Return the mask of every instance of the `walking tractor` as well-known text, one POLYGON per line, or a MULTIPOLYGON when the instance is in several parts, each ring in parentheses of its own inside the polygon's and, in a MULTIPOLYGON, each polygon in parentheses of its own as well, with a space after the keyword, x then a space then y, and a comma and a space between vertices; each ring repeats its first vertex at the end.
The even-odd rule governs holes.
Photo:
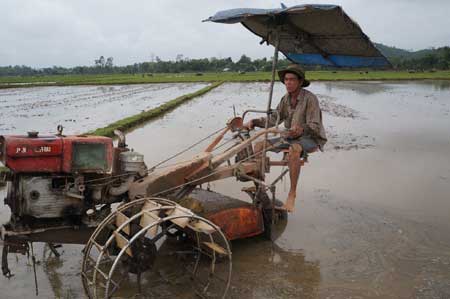
MULTIPOLYGON (((280 117, 272 107, 272 97, 279 51, 295 63, 347 67, 382 67, 390 65, 355 22, 350 19, 338 5, 301 5, 275 9, 235 9, 219 12, 205 21, 224 23, 241 23, 248 29, 262 38, 262 42, 275 46, 268 102, 266 110, 249 110, 230 119, 222 129, 210 135, 212 141, 193 158, 162 167, 170 158, 152 167, 145 165, 143 155, 128 148, 124 134, 116 130, 117 138, 83 135, 63 135, 63 127, 58 127, 57 134, 45 136, 33 131, 23 135, 0 136, 0 162, 9 169, 3 175, 7 183, 7 194, 5 200, 11 211, 11 219, 0 229, 3 242, 2 269, 4 276, 12 277, 8 264, 8 253, 31 253, 34 261, 33 242, 47 243, 55 254, 60 243, 84 244, 81 277, 86 294, 90 298, 131 297, 136 295, 189 298, 195 296, 211 298, 225 298, 230 285, 232 265, 230 241, 264 234, 270 238, 273 225, 287 216, 285 211, 276 209, 276 184, 289 170, 284 169, 272 183, 265 178, 273 166, 288 166, 288 156, 274 161, 265 154, 273 145, 264 141, 273 136, 283 135, 285 131, 278 127, 280 117), (230 177, 253 184, 242 190, 250 196, 247 202, 199 188, 204 184, 230 177), (244 124, 248 113, 263 113, 265 124, 262 129, 250 132, 244 124), (269 119, 277 119, 275 126, 269 124, 269 119), (263 143, 262 148, 255 148, 256 142, 263 143)), ((304 154, 297 162, 302 165, 308 159, 304 154)))

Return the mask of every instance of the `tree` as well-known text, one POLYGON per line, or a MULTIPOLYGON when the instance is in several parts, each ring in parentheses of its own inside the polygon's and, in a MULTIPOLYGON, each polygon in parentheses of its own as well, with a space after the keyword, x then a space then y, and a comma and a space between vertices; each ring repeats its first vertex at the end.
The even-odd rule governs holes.
POLYGON ((450 47, 444 47, 442 50, 443 54, 443 58, 448 62, 450 62, 450 47))
POLYGON ((98 67, 103 68, 105 65, 105 60, 104 56, 100 56, 100 58, 96 60, 95 61, 95 66, 98 67))
POLYGON ((106 61, 105 66, 108 68, 112 68, 113 66, 113 57, 108 57, 106 61))
POLYGON ((249 57, 244 54, 244 56, 243 54, 237 63, 240 64, 244 65, 251 64, 252 61, 250 57, 249 57))
POLYGON ((177 54, 176 57, 176 62, 179 62, 183 60, 184 55, 182 54, 177 54))

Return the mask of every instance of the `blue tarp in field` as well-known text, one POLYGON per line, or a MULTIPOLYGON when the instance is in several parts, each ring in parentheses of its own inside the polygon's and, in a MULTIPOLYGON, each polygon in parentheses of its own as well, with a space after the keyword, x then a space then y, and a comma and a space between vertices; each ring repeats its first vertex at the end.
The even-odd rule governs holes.
POLYGON ((243 8, 220 11, 205 21, 231 24, 240 22, 248 29, 268 43, 274 45, 276 40, 276 32, 278 32, 280 41, 279 50, 290 60, 303 65, 322 65, 338 67, 389 67, 390 63, 379 51, 356 23, 344 12, 340 6, 332 5, 299 5, 288 8, 284 6, 278 9, 259 9, 243 8))

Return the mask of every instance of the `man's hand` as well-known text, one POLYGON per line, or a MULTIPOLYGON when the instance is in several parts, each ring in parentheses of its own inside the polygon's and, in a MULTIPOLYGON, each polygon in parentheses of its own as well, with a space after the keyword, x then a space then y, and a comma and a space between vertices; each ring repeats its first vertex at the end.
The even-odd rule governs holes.
POLYGON ((284 135, 283 137, 286 138, 290 138, 294 139, 299 137, 303 134, 304 130, 302 126, 298 125, 293 125, 284 135))
POLYGON ((251 120, 244 124, 243 127, 248 129, 249 130, 253 130, 255 126, 254 121, 252 118, 251 120))

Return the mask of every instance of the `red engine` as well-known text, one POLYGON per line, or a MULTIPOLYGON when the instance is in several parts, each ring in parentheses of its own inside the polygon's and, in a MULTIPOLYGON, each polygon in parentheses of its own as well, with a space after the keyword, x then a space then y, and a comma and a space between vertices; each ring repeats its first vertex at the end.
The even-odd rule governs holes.
POLYGON ((113 140, 107 137, 78 135, 74 136, 65 136, 61 134, 50 136, 39 136, 37 132, 31 132, 26 136, 0 136, 0 162, 10 170, 6 175, 7 183, 7 196, 4 201, 11 209, 12 214, 9 228, 17 231, 29 226, 37 228, 51 220, 53 224, 65 225, 69 223, 90 223, 101 220, 103 214, 107 214, 110 204, 128 199, 128 188, 132 182, 147 174, 143 156, 126 148, 125 138, 121 132, 117 131, 119 138, 118 148, 113 148, 113 140))
POLYGON ((91 172, 96 173, 107 173, 111 171, 113 158, 113 145, 112 138, 92 136, 38 136, 35 134, 29 134, 29 136, 0 136, 0 161, 13 172, 18 173, 83 173, 91 172))

